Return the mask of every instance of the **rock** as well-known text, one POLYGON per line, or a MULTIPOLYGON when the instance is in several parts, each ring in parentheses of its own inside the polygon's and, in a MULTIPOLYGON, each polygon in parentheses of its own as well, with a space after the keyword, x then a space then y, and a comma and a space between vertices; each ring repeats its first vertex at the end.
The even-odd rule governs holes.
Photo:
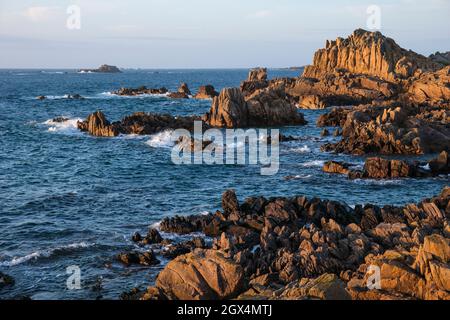
POLYGON ((100 111, 97 111, 90 115, 89 115, 87 119, 83 122, 77 122, 78 129, 82 131, 88 132, 90 135, 102 137, 111 137, 118 136, 119 132, 118 128, 112 126, 110 122, 106 118, 104 114, 100 111))
POLYGON ((345 108, 334 108, 329 112, 320 116, 319 117, 317 121, 317 126, 320 127, 332 126, 333 127, 340 127, 344 126, 347 116, 350 113, 351 109, 345 108))
POLYGON ((229 299, 235 297, 244 288, 244 274, 242 268, 231 260, 225 258, 220 252, 211 250, 196 250, 192 253, 181 256, 170 262, 158 276, 156 282, 156 286, 164 291, 170 299, 187 300, 202 300, 229 299))
POLYGON ((166 258, 171 259, 173 259, 181 255, 187 254, 196 249, 206 249, 207 247, 203 238, 199 237, 194 237, 192 240, 184 241, 180 243, 172 244, 162 250, 161 254, 166 258))
POLYGON ((314 56, 314 61, 312 66, 307 66, 302 77, 319 78, 328 73, 332 73, 337 70, 345 70, 351 73, 372 76, 393 82, 399 79, 407 78, 421 72, 439 69, 442 65, 412 51, 407 51, 396 44, 394 40, 384 36, 379 32, 370 32, 360 29, 354 31, 352 35, 345 39, 339 38, 335 41, 328 41, 326 48, 318 50, 314 56))
POLYGON ((306 123, 303 117, 285 98, 281 90, 275 91, 257 91, 246 101, 241 91, 235 88, 227 88, 222 91, 218 97, 214 98, 210 112, 202 119, 212 127, 240 128, 253 127, 265 127, 289 125, 301 125, 306 123))
POLYGON ((104 64, 103 66, 102 64, 99 68, 95 69, 82 69, 77 72, 86 73, 90 73, 88 72, 97 73, 121 73, 120 69, 115 66, 108 65, 104 64))
POLYGON ((65 117, 55 117, 57 118, 53 118, 52 121, 56 123, 62 123, 68 121, 69 119, 65 117))
POLYGON ((160 230, 164 232, 180 234, 187 234, 197 232, 203 232, 212 221, 214 216, 208 215, 200 215, 198 216, 189 216, 185 217, 177 216, 163 219, 160 224, 160 230))
POLYGON ((158 231, 158 230, 151 228, 146 236, 142 241, 142 243, 146 245, 151 244, 155 244, 160 243, 164 240, 163 239, 158 231))
POLYGON ((240 213, 240 209, 238 201, 234 190, 228 190, 223 193, 222 198, 222 204, 223 212, 225 217, 228 217, 233 214, 237 215, 239 217, 240 213))
POLYGON ((409 98, 413 101, 417 103, 438 104, 446 104, 447 106, 450 101, 450 65, 440 70, 432 72, 428 72, 423 74, 412 82, 407 89, 408 91, 409 98))
POLYGON ((449 65, 450 63, 450 51, 442 53, 440 52, 436 52, 436 53, 429 56, 430 59, 437 63, 439 63, 445 65, 449 65))
POLYGON ((198 91, 196 95, 193 97, 196 99, 212 99, 215 97, 219 95, 219 94, 214 88, 212 85, 208 85, 204 86, 201 86, 198 91))
POLYGON ((155 95, 157 94, 162 95, 167 94, 168 90, 165 87, 159 88, 148 89, 147 87, 143 86, 142 86, 138 88, 122 88, 117 91, 113 92, 113 94, 121 96, 137 96, 146 94, 155 95))
POLYGON ((42 95, 38 96, 35 98, 38 100, 43 100, 47 99, 47 97, 42 95))
POLYGON ((323 129, 321 132, 321 136, 324 137, 326 137, 330 135, 330 133, 328 129, 323 129))
POLYGON ((9 286, 13 286, 15 284, 15 280, 12 277, 1 272, 0 273, 0 290, 4 288, 5 287, 9 286))
POLYGON ((431 170, 434 174, 446 174, 450 173, 450 159, 448 155, 448 152, 444 151, 440 153, 440 154, 437 158, 432 160, 429 162, 429 166, 431 170))
POLYGON ((189 99, 189 97, 186 93, 182 92, 171 92, 166 95, 170 98, 175 99, 189 99))
POLYGON ((314 279, 303 278, 297 283, 288 285, 282 292, 279 299, 285 299, 289 300, 294 299, 309 299, 332 300, 351 300, 350 296, 346 290, 346 286, 344 282, 338 278, 335 274, 324 274, 314 279))
POLYGON ((310 95, 301 97, 298 104, 298 108, 303 109, 324 109, 328 107, 327 103, 321 100, 319 96, 315 95, 310 95))
POLYGON ((266 88, 268 87, 269 83, 267 80, 267 69, 265 68, 258 68, 250 70, 247 80, 242 82, 240 88, 243 93, 244 96, 250 95, 254 93, 255 91, 266 88))
POLYGON ((348 175, 350 171, 349 167, 351 166, 350 164, 334 161, 329 161, 324 164, 323 171, 328 173, 337 174, 343 174, 348 175))
MULTIPOLYGON (((98 111, 88 116, 86 120, 77 124, 79 130, 83 131, 95 136, 108 137, 113 137, 122 134, 149 135, 168 130, 185 129, 193 133, 195 121, 200 121, 200 119, 196 117, 176 117, 169 115, 163 115, 138 112, 124 118, 120 121, 112 123, 109 122, 101 111, 98 111)), ((207 125, 203 125, 203 129, 207 129, 207 125)))
POLYGON ((135 251, 130 252, 126 253, 122 253, 118 255, 118 260, 128 266, 133 264, 137 264, 141 265, 150 266, 159 264, 160 262, 156 257, 153 251, 151 249, 150 251, 144 252, 143 253, 135 251))
POLYGON ((132 237, 132 241, 138 243, 136 242, 141 242, 143 239, 140 233, 139 232, 135 232, 132 237))
POLYGON ((263 81, 267 80, 267 69, 265 68, 256 68, 251 70, 250 70, 247 81, 263 81))
POLYGON ((178 89, 178 93, 182 93, 188 96, 192 95, 191 94, 191 90, 190 92, 188 85, 185 83, 181 83, 181 84, 178 89))

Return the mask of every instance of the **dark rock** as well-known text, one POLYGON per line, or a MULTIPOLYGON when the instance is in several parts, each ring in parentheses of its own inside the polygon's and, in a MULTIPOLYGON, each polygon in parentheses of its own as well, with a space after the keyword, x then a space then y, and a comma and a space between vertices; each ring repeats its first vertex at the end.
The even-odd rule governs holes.
POLYGON ((119 254, 118 256, 118 260, 128 266, 131 265, 136 264, 148 266, 156 265, 160 263, 160 262, 156 257, 153 251, 152 250, 145 252, 144 253, 135 251, 124 253, 119 254))

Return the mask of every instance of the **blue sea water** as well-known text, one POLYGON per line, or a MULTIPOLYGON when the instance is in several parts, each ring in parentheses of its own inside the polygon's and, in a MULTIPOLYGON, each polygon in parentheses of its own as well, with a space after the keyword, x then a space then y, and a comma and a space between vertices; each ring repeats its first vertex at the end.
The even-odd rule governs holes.
MULTIPOLYGON (((350 205, 369 203, 401 205, 435 195, 448 183, 448 177, 378 181, 347 180, 344 176, 331 176, 320 171, 324 162, 331 159, 347 161, 362 165, 365 157, 329 154, 320 151, 321 144, 333 141, 333 137, 320 138, 321 129, 315 126, 316 118, 326 111, 308 110, 302 111, 309 122, 307 126, 280 128, 283 134, 298 136, 300 140, 281 144, 279 174, 272 176, 260 176, 260 166, 224 165, 173 165, 170 156, 169 134, 163 133, 152 136, 123 136, 115 138, 94 138, 76 130, 76 121, 83 119, 96 110, 103 110, 109 120, 117 120, 136 111, 189 115, 204 114, 209 108, 212 101, 172 100, 162 96, 117 97, 109 93, 121 87, 165 87, 174 91, 181 82, 186 82, 194 93, 200 85, 211 84, 218 89, 237 86, 247 77, 248 70, 129 70, 120 74, 79 74, 72 70, 0 70, 0 271, 15 277, 15 287, 0 289, 0 298, 15 298, 26 296, 36 299, 94 299, 100 296, 107 299, 118 299, 121 293, 136 286, 144 288, 152 283, 163 265, 149 268, 125 267, 113 259, 119 252, 135 248, 129 237, 136 231, 144 232, 166 216, 198 214, 212 212, 220 207, 221 194, 225 189, 234 188, 241 200, 252 195, 277 196, 304 195, 344 201, 350 205), (81 269, 81 290, 68 290, 66 268, 73 265, 81 269), (67 100, 64 95, 77 93, 84 96, 84 100, 67 100), (59 116, 70 118, 67 123, 54 123, 52 119, 59 116), (48 100, 35 100, 38 95, 49 96, 48 100), (93 290, 97 283, 101 283, 101 290, 93 290)), ((296 77, 299 71, 285 70, 269 70, 269 77, 296 77)))

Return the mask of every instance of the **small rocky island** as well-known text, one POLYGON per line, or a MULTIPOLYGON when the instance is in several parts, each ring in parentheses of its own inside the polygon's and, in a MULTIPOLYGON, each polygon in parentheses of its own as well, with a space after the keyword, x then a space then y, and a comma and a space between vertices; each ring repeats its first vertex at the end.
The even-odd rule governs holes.
POLYGON ((105 64, 104 64, 99 67, 100 68, 94 69, 81 69, 77 71, 80 73, 121 73, 120 69, 118 67, 105 64))

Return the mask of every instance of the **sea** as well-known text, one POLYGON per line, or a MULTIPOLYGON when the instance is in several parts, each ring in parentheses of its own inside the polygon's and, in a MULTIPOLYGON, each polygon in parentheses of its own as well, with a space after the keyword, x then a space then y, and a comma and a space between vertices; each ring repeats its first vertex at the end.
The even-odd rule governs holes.
MULTIPOLYGON (((124 135, 113 138, 92 137, 77 130, 77 123, 96 110, 101 110, 110 121, 116 121, 127 115, 140 111, 180 116, 205 114, 211 106, 211 100, 175 100, 162 95, 147 95, 135 97, 119 97, 111 93, 122 87, 165 87, 175 92, 181 82, 186 82, 194 94, 201 85, 211 84, 218 90, 227 87, 237 87, 248 75, 248 69, 188 70, 126 70, 119 74, 79 73, 75 70, 4 70, 0 71, 0 271, 15 278, 15 286, 0 288, 0 299, 119 299, 122 292, 137 287, 143 289, 153 284, 156 276, 168 261, 160 256, 161 264, 153 267, 125 266, 116 260, 117 253, 133 250, 144 250, 130 240, 135 231, 145 234, 149 227, 156 227, 163 218, 178 215, 206 214, 220 209, 222 192, 234 188, 240 201, 250 196, 291 196, 300 195, 343 201, 352 206, 369 203, 380 205, 402 205, 438 194, 449 181, 449 176, 421 179, 381 180, 349 180, 344 176, 322 173, 322 165, 329 160, 346 161, 362 168, 365 157, 326 153, 320 150, 321 145, 339 139, 333 136, 321 137, 322 128, 316 127, 316 119, 327 110, 302 110, 308 125, 278 128, 282 134, 295 136, 299 140, 281 143, 279 172, 271 176, 261 175, 260 165, 175 165, 171 158, 173 144, 170 130, 149 136, 124 135), (74 269, 79 271, 81 286, 68 286, 74 269), (79 94, 85 98, 80 100, 68 99, 72 94, 79 94), (69 120, 61 123, 52 120, 58 116, 69 120), (39 95, 47 96, 46 100, 36 100, 39 95)), ((269 69, 269 78, 297 77, 301 71, 286 69, 269 69)), ((163 233, 163 237, 178 241, 190 239, 193 235, 179 236, 163 233)), ((400 157, 411 160, 426 160, 435 156, 400 157)))

